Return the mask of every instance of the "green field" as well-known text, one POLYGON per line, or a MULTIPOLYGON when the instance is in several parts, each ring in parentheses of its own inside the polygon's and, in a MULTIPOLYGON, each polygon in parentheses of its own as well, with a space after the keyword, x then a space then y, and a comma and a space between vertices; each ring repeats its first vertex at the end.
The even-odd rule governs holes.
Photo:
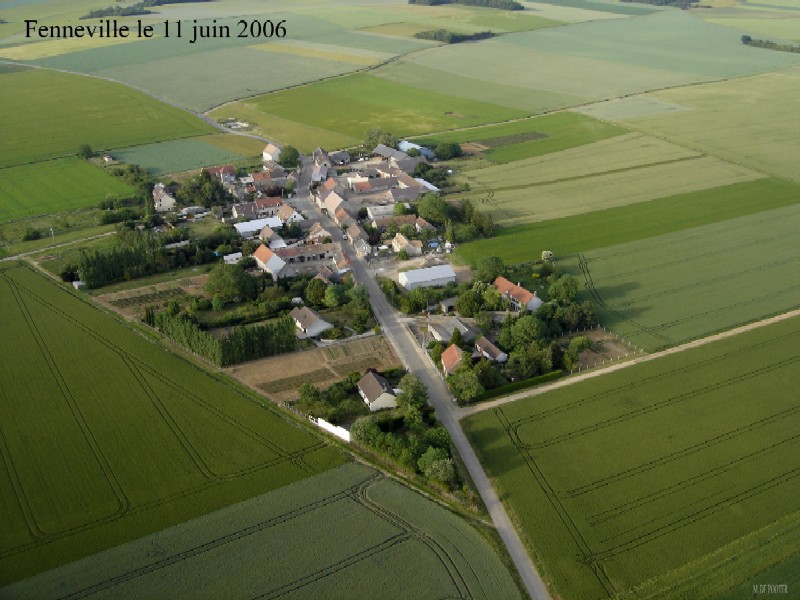
POLYGON ((796 168, 800 154, 800 119, 796 119, 796 91, 800 83, 800 69, 794 68, 758 76, 659 92, 651 96, 657 99, 682 106, 692 110, 639 118, 635 113, 627 119, 621 114, 620 119, 630 126, 750 167, 770 174, 800 182, 800 171, 796 168), (753 110, 753 106, 768 106, 770 110, 753 110))
POLYGON ((191 139, 175 140, 115 150, 113 154, 114 159, 126 163, 139 165, 150 173, 156 175, 186 171, 202 167, 242 161, 245 157, 235 152, 230 151, 208 142, 204 139, 193 138, 191 139))
MULTIPOLYGON (((248 120, 247 112, 238 111, 238 105, 257 110, 262 115, 259 120, 262 130, 269 131, 269 118, 276 117, 283 122, 282 134, 274 136, 284 142, 301 147, 320 143, 306 139, 309 126, 339 136, 346 136, 353 144, 361 140, 370 127, 381 127, 398 135, 412 135, 432 131, 465 127, 524 116, 522 112, 492 104, 465 99, 443 93, 431 92, 401 84, 367 74, 356 74, 259 97, 226 107, 228 113, 248 120)), ((211 116, 218 119, 227 114, 215 112, 211 116)))
POLYGON ((417 138, 415 142, 433 146, 441 142, 478 143, 487 147, 482 154, 493 162, 504 163, 560 151, 609 138, 626 133, 627 129, 577 113, 569 112, 561 112, 549 115, 451 132, 445 132, 417 138))
POLYGON ((345 456, 263 405, 254 396, 168 352, 26 266, 10 263, 0 269, 0 301, 9 319, 0 343, 0 439, 4 470, 0 474, 0 505, 5 518, 0 540, 0 582, 6 583, 34 574, 310 476, 345 462, 345 456))
POLYGON ((0 138, 4 141, 0 156, 0 167, 20 164, 77 154, 80 144, 88 143, 95 151, 212 133, 213 128, 198 118, 183 111, 166 105, 142 93, 121 85, 92 78, 41 70, 30 69, 0 74, 0 86, 13 92, 0 95, 0 112, 6 116, 0 123, 0 138))
POLYGON ((487 541, 463 519, 416 493, 364 466, 349 464, 197 519, 0 590, 4 598, 82 595, 92 591, 92 596, 120 599, 149 597, 155 589, 164 598, 280 597, 285 598, 442 598, 509 599, 522 598, 507 570, 487 541))
POLYGON ((501 226, 518 225, 554 219, 727 185, 759 179, 765 175, 741 166, 708 156, 699 156, 693 151, 652 138, 629 134, 560 152, 463 173, 459 178, 469 183, 472 190, 468 195, 501 226))
POLYGON ((778 563, 796 565, 800 533, 800 412, 795 393, 800 352, 796 342, 800 333, 800 318, 795 318, 488 411, 466 419, 464 425, 484 464, 532 551, 560 598, 582 600, 609 598, 712 598, 750 581, 778 563))
POLYGON ((800 228, 800 204, 588 252, 576 261, 561 264, 576 274, 594 301, 599 321, 622 337, 645 349, 655 349, 676 344, 800 306, 800 280, 797 275, 800 246, 797 242, 797 232, 800 228))
POLYGON ((550 249, 559 259, 575 253, 603 248, 610 245, 641 240, 651 237, 800 203, 800 189, 794 184, 770 178, 753 181, 582 214, 570 217, 517 226, 500 228, 492 238, 482 239, 459 245, 454 254, 464 261, 474 266, 482 256, 498 256, 508 264, 538 260, 542 250, 550 249))
POLYGON ((76 157, 62 159, 12 167, 0 168, 0 222, 27 217, 64 211, 96 205, 109 194, 121 198, 130 197, 134 191, 132 187, 83 160, 76 157))

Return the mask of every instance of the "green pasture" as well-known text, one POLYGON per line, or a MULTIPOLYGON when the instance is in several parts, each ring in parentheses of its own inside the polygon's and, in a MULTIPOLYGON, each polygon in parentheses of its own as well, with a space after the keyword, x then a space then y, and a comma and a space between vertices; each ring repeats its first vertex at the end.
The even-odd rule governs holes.
POLYGON ((0 222, 82 208, 96 205, 110 195, 120 198, 130 197, 135 191, 132 187, 82 159, 75 157, 71 157, 32 164, 0 168, 0 222))
POLYGON ((524 539, 560 598, 586 600, 609 598, 710 598, 743 584, 777 563, 795 564, 800 527, 800 413, 795 392, 800 352, 795 341, 800 333, 800 319, 795 318, 775 324, 480 413, 465 420, 464 427, 524 539))
MULTIPOLYGON (((519 82, 515 85, 509 85, 500 80, 495 80, 488 84, 486 80, 471 76, 469 72, 454 73, 445 66, 430 67, 411 60, 396 60, 373 70, 372 74, 397 83, 438 93, 445 90, 462 98, 483 102, 488 102, 501 106, 522 111, 528 114, 537 114, 581 103, 585 100, 580 96, 526 87, 519 82)), ((426 61, 433 59, 439 51, 450 53, 449 47, 443 47, 415 58, 426 61)), ((488 42, 481 42, 482 47, 488 42)))
POLYGON ((225 149, 199 138, 174 140, 116 150, 113 154, 114 159, 126 163, 139 165, 150 173, 156 175, 186 171, 203 167, 240 161, 244 159, 242 155, 225 149))
POLYGON ((464 261, 474 266, 482 256, 498 256, 508 264, 538 260, 543 249, 553 251, 558 259, 574 253, 590 251, 612 245, 646 239, 652 237, 800 203, 800 188, 796 185, 780 180, 768 178, 674 196, 557 219, 517 226, 500 228, 493 237, 460 244, 454 254, 464 261))
POLYGON ((366 467, 351 463, 215 512, 179 526, 118 547, 0 590, 10 597, 81 594, 98 587, 106 596, 123 599, 149 596, 154 588, 166 597, 183 597, 190 588, 198 598, 245 597, 272 597, 303 598, 342 597, 366 598, 453 597, 518 599, 522 597, 507 569, 488 542, 466 521, 424 497, 366 467), (159 558, 154 561, 152 547, 160 548, 159 558))
MULTIPOLYGON (((759 179, 765 176, 752 170, 709 156, 680 158, 662 162, 657 153, 648 154, 644 149, 641 156, 629 155, 632 166, 616 168, 613 162, 604 163, 607 171, 568 176, 560 181, 554 177, 548 180, 547 172, 538 173, 535 167, 513 169, 516 163, 485 169, 507 169, 503 172, 493 171, 488 175, 477 170, 462 176, 470 183, 472 190, 468 195, 480 209, 492 215, 496 223, 505 227, 556 219, 671 196, 759 179), (539 183, 527 181, 539 178, 539 183)), ((576 164, 570 160, 563 163, 551 163, 555 173, 581 169, 581 165, 576 164)), ((619 138, 612 139, 576 149, 587 149, 619 138)), ((593 164, 598 169, 604 168, 588 158, 586 168, 593 164)), ((553 158, 568 152, 548 155, 553 158)))
POLYGON ((230 134, 211 134, 197 139, 232 153, 246 157, 250 157, 261 156, 265 143, 261 140, 242 135, 230 134))
POLYGON ((800 67, 757 76, 659 92, 651 95, 657 99, 687 107, 692 110, 638 118, 632 114, 629 119, 620 118, 627 125, 779 177, 800 181, 800 171, 796 168, 800 157, 800 119, 797 119, 797 90, 800 85, 800 67))
POLYGON ((268 408, 249 393, 171 353, 26 266, 12 263, 0 269, 0 297, 9 320, 0 344, 0 410, 5 468, 0 475, 0 504, 3 508, 4 526, 0 535, 0 582, 9 583, 310 476, 345 462, 344 456, 268 408))
MULTIPOLYGON (((379 127, 399 135, 412 135, 430 131, 464 127, 523 116, 521 112, 492 104, 465 99, 443 93, 432 92, 393 82, 367 74, 356 74, 246 100, 243 104, 254 108, 264 115, 262 119, 266 127, 272 115, 288 122, 301 124, 300 132, 308 126, 347 136, 355 140, 362 140, 367 130, 372 127, 379 127)), ((298 146, 319 143, 294 137, 291 126, 284 129, 283 141, 298 146)), ((214 119, 222 116, 215 112, 214 119)))
POLYGON ((0 112, 7 117, 0 121, 0 138, 4 141, 0 156, 0 167, 15 165, 77 154, 80 144, 89 144, 95 151, 212 133, 213 128, 195 116, 164 104, 142 93, 121 85, 98 79, 38 69, 0 73, 0 84, 5 90, 14 92, 0 94, 0 112))
POLYGON ((674 345, 794 308, 800 305, 800 281, 797 276, 800 247, 797 243, 797 232, 800 225, 800 205, 795 205, 586 252, 574 260, 562 261, 561 266, 573 272, 579 278, 583 296, 593 299, 599 321, 617 334, 648 350, 674 345))

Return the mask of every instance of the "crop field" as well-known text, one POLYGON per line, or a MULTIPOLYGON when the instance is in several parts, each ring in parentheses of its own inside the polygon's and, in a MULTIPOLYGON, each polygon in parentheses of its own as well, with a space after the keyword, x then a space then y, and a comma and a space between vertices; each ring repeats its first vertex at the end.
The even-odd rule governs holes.
POLYGON ((83 160, 75 157, 24 165, 0 168, 0 222, 96 205, 109 194, 121 198, 130 197, 135 190, 131 186, 83 160))
POLYGON ((262 140, 257 139, 242 135, 220 133, 199 137, 197 139, 232 153, 246 157, 260 157, 265 144, 262 140))
POLYGON ((80 76, 34 69, 0 73, 0 86, 15 92, 0 94, 0 113, 14 117, 0 120, 0 138, 4 141, 0 156, 0 167, 22 164, 76 154, 80 145, 86 143, 96 151, 172 139, 195 136, 213 132, 213 128, 198 118, 183 111, 166 105, 142 93, 111 82, 80 76))
POLYGON ((543 249, 551 250, 559 260, 569 255, 683 230, 800 203, 800 188, 795 184, 770 178, 748 182, 659 199, 557 219, 517 226, 500 228, 492 238, 481 239, 460 245, 454 253, 462 260, 474 266, 482 256, 498 256, 508 264, 538 260, 543 249))
MULTIPOLYGON (((274 116, 286 122, 285 132, 274 137, 298 147, 306 146, 310 143, 304 136, 310 126, 358 141, 362 140, 366 131, 372 127, 380 127, 400 135, 412 135, 430 131, 464 127, 523 116, 522 112, 488 103, 469 100, 441 93, 427 91, 366 74, 355 74, 251 99, 227 107, 232 115, 239 116, 237 104, 252 107, 264 115, 257 122, 269 131, 268 121, 274 116), (295 122, 298 126, 296 131, 290 126, 295 122)), ((216 119, 228 115, 215 112, 211 116, 216 119)), ((250 121, 247 112, 240 117, 250 121)))
POLYGON ((669 346, 798 307, 800 303, 800 279, 797 275, 800 247, 797 243, 797 232, 800 227, 800 204, 722 222, 592 251, 578 257, 577 264, 561 265, 571 268, 594 301, 599 321, 622 337, 648 350, 669 346), (697 302, 698 294, 702 294, 702 302, 697 302))
MULTIPOLYGON (((230 26, 231 37, 206 40, 191 45, 189 23, 184 26, 183 38, 161 36, 136 44, 121 44, 66 53, 34 60, 34 64, 108 77, 146 89, 159 97, 194 110, 207 110, 225 102, 297 85, 362 68, 363 64, 354 63, 351 57, 363 49, 389 58, 433 45, 429 42, 411 39, 401 39, 350 30, 314 15, 271 11, 266 15, 263 6, 253 11, 276 23, 285 18, 291 41, 297 43, 308 42, 339 48, 338 52, 327 55, 308 56, 281 52, 277 61, 264 52, 270 44, 263 45, 264 38, 238 38, 237 18, 217 18, 216 26, 230 26), (346 60, 336 60, 337 53, 345 56, 346 60)), ((164 17, 152 18, 159 32, 164 17)), ((210 25, 211 19, 198 19, 198 25, 210 25)), ((286 43, 278 39, 279 45, 275 50, 286 50, 286 43)), ((190 21, 198 18, 191 15, 190 21)))
POLYGON ((628 118, 620 117, 628 126, 663 137, 770 174, 800 182, 800 173, 797 168, 800 151, 800 121, 796 117, 796 91, 800 83, 800 67, 757 76, 659 92, 649 97, 687 107, 693 110, 639 118, 634 114, 628 118), (753 106, 770 106, 768 111, 751 110, 753 106))
POLYGON ((541 116, 533 118, 451 132, 445 132, 417 138, 416 142, 433 146, 442 142, 471 143, 486 147, 480 154, 493 162, 504 163, 560 151, 620 135, 629 131, 625 128, 574 112, 560 112, 555 114, 541 116))
POLYGON ((368 366, 380 370, 402 366, 382 335, 342 343, 327 347, 263 359, 228 369, 228 373, 246 384, 263 390, 271 399, 281 401, 297 398, 297 390, 302 383, 308 382, 322 388, 342 379, 352 372, 365 370, 368 366))
POLYGON ((764 175, 743 167, 710 156, 692 157, 660 162, 658 154, 640 156, 642 165, 617 170, 612 162, 607 163, 608 172, 537 183, 526 183, 526 178, 537 178, 536 168, 523 169, 516 163, 486 169, 488 175, 476 170, 465 177, 475 192, 469 192, 480 208, 492 215, 496 223, 505 226, 537 222, 642 202, 662 197, 681 194, 759 179, 764 175), (644 164, 645 160, 652 160, 654 164, 644 164))
POLYGON ((3 468, 0 472, 0 502, 5 517, 0 542, 0 583, 7 583, 184 521, 324 471, 346 461, 342 454, 272 411, 232 383, 174 355, 27 267, 17 263, 4 265, 0 271, 0 301, 8 318, 0 345, 0 450, 3 468))
POLYGON ((518 599, 522 597, 507 569, 485 539, 464 520, 426 498, 362 465, 350 464, 229 507, 177 527, 113 549, 0 590, 4 598, 67 596, 125 599, 149 596, 157 589, 159 597, 178 597, 209 598, 233 597, 290 598, 433 598, 518 599))
POLYGON ((756 578, 777 565, 796 565, 800 526, 800 411, 795 392, 800 353, 796 341, 800 332, 800 318, 795 317, 708 344, 478 414, 464 421, 465 429, 527 542, 562 599, 591 600, 606 598, 713 598, 756 578))
POLYGON ((175 173, 208 166, 240 161, 246 157, 208 142, 204 139, 190 138, 191 139, 174 140, 116 150, 112 153, 115 160, 131 164, 137 164, 152 174, 175 173))

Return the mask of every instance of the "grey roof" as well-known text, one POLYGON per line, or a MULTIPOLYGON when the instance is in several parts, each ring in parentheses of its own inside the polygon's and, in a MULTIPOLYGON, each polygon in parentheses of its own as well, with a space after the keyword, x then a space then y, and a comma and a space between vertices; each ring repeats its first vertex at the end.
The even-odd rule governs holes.
POLYGON ((450 277, 455 278, 456 274, 451 266, 449 264, 445 265, 440 265, 432 267, 407 271, 403 272, 402 274, 409 283, 416 283, 434 280, 441 278, 450 277))
POLYGON ((390 383, 383 377, 369 370, 360 380, 357 385, 369 403, 374 401, 384 393, 388 393, 394 395, 393 389, 390 383))
POLYGON ((292 318, 298 322, 303 330, 307 330, 319 319, 319 315, 307 307, 295 307, 289 314, 292 318))

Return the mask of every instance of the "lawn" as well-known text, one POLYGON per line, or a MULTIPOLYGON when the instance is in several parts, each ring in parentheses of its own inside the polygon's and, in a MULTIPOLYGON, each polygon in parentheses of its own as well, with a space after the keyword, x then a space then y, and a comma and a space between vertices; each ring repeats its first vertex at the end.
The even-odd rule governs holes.
MULTIPOLYGON (((488 103, 469 100, 446 94, 427 91, 366 74, 355 74, 243 101, 244 105, 254 108, 264 115, 264 122, 274 115, 280 119, 302 125, 301 131, 310 126, 361 141, 369 127, 380 127, 399 135, 412 135, 431 131, 464 127, 523 116, 522 112, 488 103)), ((298 147, 310 142, 287 131, 282 140, 298 147)), ((225 116, 214 113, 214 118, 225 116)))
POLYGON ((9 319, 0 346, 0 419, 6 468, 0 474, 0 497, 5 525, 0 536, 0 582, 6 584, 297 481, 343 463, 346 457, 292 423, 228 380, 201 369, 154 343, 26 266, 10 262, 0 270, 0 297, 9 319))
MULTIPOLYGON (((113 154, 114 159, 120 161, 131 164, 136 164, 147 170, 149 174, 158 175, 166 173, 175 173, 204 167, 241 161, 246 158, 242 155, 212 143, 202 138, 192 138, 190 139, 174 140, 115 150, 113 154)), ((263 143, 257 144, 263 148, 263 143)))
POLYGON ((796 119, 796 91, 800 83, 800 67, 777 72, 734 80, 659 92, 650 96, 659 100, 689 108, 690 110, 638 118, 635 114, 627 118, 619 116, 627 125, 689 146, 770 174, 800 182, 800 171, 796 168, 800 157, 800 119, 796 119), (768 107, 768 110, 753 110, 758 106, 768 107))
POLYGON ((607 598, 712 598, 747 582, 777 563, 796 560, 800 523, 800 412, 795 393, 800 352, 795 341, 800 333, 800 319, 796 318, 653 361, 472 416, 463 425, 530 549, 561 598, 587 600, 607 598))
MULTIPOLYGON (((653 145, 653 152, 643 146, 640 155, 633 151, 625 158, 631 166, 620 165, 602 155, 590 156, 588 151, 595 149, 612 148, 608 143, 622 138, 612 139, 571 150, 542 157, 552 174, 543 168, 539 169, 534 159, 470 172, 462 176, 473 189, 468 195, 501 226, 512 226, 549 220, 681 194, 764 178, 762 174, 741 166, 708 156, 665 159, 655 150, 661 143, 653 145), (575 161, 575 156, 586 156, 586 165, 575 161), (567 174, 561 181, 554 175, 567 174), (578 174, 585 169, 586 175, 578 174)), ((692 153, 684 149, 673 146, 674 154, 692 153)))
POLYGON ((94 206, 109 195, 119 198, 131 198, 135 190, 127 184, 83 160, 75 157, 4 168, 0 169, 0 222, 94 206))
POLYGON ((562 261, 561 266, 569 269, 578 276, 585 295, 593 299, 599 321, 619 335, 646 349, 655 349, 673 345, 798 307, 800 303, 800 280, 797 275, 800 247, 797 243, 797 232, 800 227, 800 204, 587 252, 575 261, 562 261))
POLYGON ((213 128, 198 118, 183 111, 166 105, 142 93, 122 85, 87 77, 43 70, 28 69, 0 74, 0 86, 14 92, 0 94, 0 112, 8 117, 0 120, 0 138, 4 141, 0 156, 0 167, 22 164, 77 154, 80 144, 88 144, 96 151, 211 133, 213 128))
POLYGON ((340 467, 105 552, 0 590, 4 596, 42 597, 93 594, 122 599, 149 597, 157 589, 159 597, 216 599, 225 597, 270 598, 431 598, 518 599, 522 597, 507 568, 487 540, 465 520, 423 496, 360 464, 347 464, 340 467))
POLYGON ((500 228, 492 238, 482 239, 460 245, 454 253, 464 261, 474 266, 482 256, 498 256, 508 264, 538 260, 542 250, 548 249, 554 252, 557 258, 580 252, 603 248, 610 245, 643 240, 651 237, 795 204, 800 203, 800 189, 797 185, 776 179, 768 178, 674 196, 557 219, 517 226, 500 228))

